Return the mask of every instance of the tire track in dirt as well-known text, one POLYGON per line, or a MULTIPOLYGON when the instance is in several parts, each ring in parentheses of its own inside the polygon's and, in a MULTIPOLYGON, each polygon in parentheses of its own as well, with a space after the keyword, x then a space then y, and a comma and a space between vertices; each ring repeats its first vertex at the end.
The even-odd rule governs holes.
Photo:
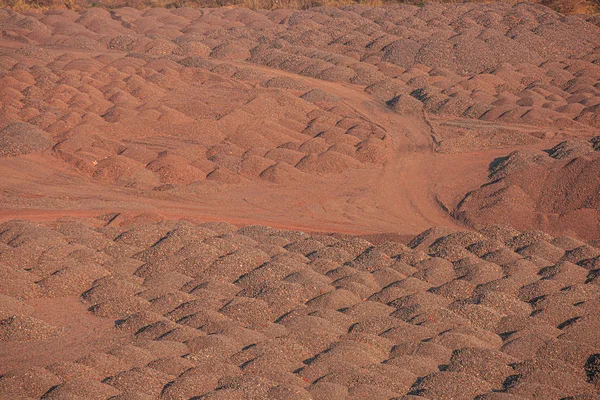
MULTIPOLYGON (((260 66, 252 67, 262 71, 283 76, 289 76, 322 89, 338 97, 342 102, 360 115, 367 121, 384 129, 390 136, 394 151, 380 173, 373 180, 370 199, 379 214, 388 217, 392 215, 406 225, 418 230, 429 225, 445 225, 460 226, 440 204, 434 191, 436 178, 429 173, 431 164, 441 161, 435 155, 434 150, 437 143, 435 129, 424 111, 417 117, 404 116, 396 113, 364 92, 364 87, 323 81, 260 66)), ((239 65, 248 66, 247 62, 239 65)))
MULTIPOLYGON (((107 212, 154 212, 169 218, 192 218, 198 220, 222 220, 238 225, 261 223, 276 227, 314 231, 327 231, 357 234, 366 233, 393 232, 404 234, 415 234, 434 225, 460 226, 446 211, 439 200, 437 190, 440 184, 447 186, 465 173, 465 168, 472 169, 472 164, 434 152, 434 126, 425 115, 410 116, 400 115, 372 97, 360 86, 319 80, 246 62, 227 62, 231 64, 254 69, 272 76, 287 76, 302 81, 310 87, 319 88, 337 97, 344 106, 363 119, 382 128, 388 135, 387 142, 393 150, 384 166, 367 165, 364 169, 348 170, 343 173, 310 177, 307 182, 292 182, 281 185, 268 184, 262 181, 208 188, 207 196, 149 193, 115 187, 98 187, 92 182, 52 162, 47 155, 30 155, 10 166, 19 170, 20 178, 4 177, 9 196, 4 197, 2 214, 6 216, 17 215, 11 211, 10 192, 22 193, 21 181, 31 182, 27 189, 31 200, 20 214, 23 218, 40 219, 46 215, 80 215, 83 209, 97 215, 107 212), (449 159, 456 164, 448 172, 445 167, 449 159), (18 167, 25 162, 29 168, 18 167)), ((480 154, 482 168, 486 168, 487 159, 480 154)))

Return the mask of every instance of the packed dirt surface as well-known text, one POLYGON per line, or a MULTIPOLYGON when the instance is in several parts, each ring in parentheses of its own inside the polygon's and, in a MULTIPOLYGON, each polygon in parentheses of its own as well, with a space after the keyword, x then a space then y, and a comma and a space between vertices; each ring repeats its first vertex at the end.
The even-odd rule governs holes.
POLYGON ((600 16, 564 16, 540 5, 497 3, 370 7, 316 8, 308 10, 190 9, 91 9, 20 13, 0 8, 0 398, 197 399, 596 399, 600 397, 599 302, 600 246, 600 16))

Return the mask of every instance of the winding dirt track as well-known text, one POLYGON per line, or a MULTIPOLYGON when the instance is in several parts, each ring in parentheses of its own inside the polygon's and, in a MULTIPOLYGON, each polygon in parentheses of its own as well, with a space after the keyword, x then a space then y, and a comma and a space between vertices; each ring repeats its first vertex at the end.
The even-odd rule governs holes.
POLYGON ((266 71, 273 75, 291 76, 314 86, 321 87, 338 98, 366 120, 383 128, 388 134, 395 152, 383 167, 347 171, 342 174, 311 178, 310 182, 273 185, 257 182, 216 187, 208 196, 201 198, 184 198, 149 197, 136 191, 118 188, 100 188, 67 170, 61 170, 48 156, 30 155, 19 159, 1 160, 2 169, 9 172, 3 176, 4 198, 0 219, 22 218, 31 219, 51 219, 61 216, 89 216, 117 210, 123 212, 155 212, 167 218, 185 217, 200 220, 222 220, 241 225, 261 223, 281 228, 300 229, 311 231, 334 231, 354 234, 388 232, 414 234, 434 225, 458 225, 439 202, 440 195, 455 204, 466 191, 474 188, 483 180, 487 165, 496 155, 480 153, 456 155, 435 154, 431 126, 423 117, 415 118, 398 115, 366 93, 363 87, 322 81, 242 62, 238 65, 266 71), (10 203, 11 189, 32 201, 32 207, 24 207, 15 202, 13 210, 10 203), (23 188, 23 181, 32 182, 23 188))

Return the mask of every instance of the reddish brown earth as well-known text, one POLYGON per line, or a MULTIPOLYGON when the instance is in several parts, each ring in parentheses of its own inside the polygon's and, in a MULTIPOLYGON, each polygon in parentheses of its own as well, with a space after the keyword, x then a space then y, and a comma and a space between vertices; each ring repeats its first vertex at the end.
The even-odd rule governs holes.
POLYGON ((547 151, 515 151, 506 157, 496 160, 491 168, 490 181, 466 197, 455 211, 457 218, 469 222, 475 226, 483 226, 489 221, 506 223, 521 229, 534 226, 550 232, 560 232, 578 235, 582 238, 590 240, 600 238, 600 150, 600 136, 589 141, 577 140, 564 141, 547 151))
POLYGON ((238 228, 226 223, 177 221, 143 222, 144 218, 126 219, 119 214, 90 219, 65 218, 43 223, 14 220, 0 224, 0 256, 2 269, 0 314, 0 393, 6 398, 70 399, 74 398, 249 399, 476 399, 595 399, 600 395, 598 363, 600 356, 600 318, 598 314, 600 250, 570 237, 554 237, 538 231, 521 232, 497 225, 476 232, 437 228, 427 230, 406 245, 388 240, 376 244, 359 237, 346 237, 281 230, 255 225, 238 228))
POLYGON ((563 16, 540 5, 522 3, 330 8, 264 11, 243 9, 55 10, 40 14, 0 10, 0 398, 197 399, 412 399, 594 399, 600 397, 600 362, 598 314, 600 255, 600 19, 596 16, 563 16))

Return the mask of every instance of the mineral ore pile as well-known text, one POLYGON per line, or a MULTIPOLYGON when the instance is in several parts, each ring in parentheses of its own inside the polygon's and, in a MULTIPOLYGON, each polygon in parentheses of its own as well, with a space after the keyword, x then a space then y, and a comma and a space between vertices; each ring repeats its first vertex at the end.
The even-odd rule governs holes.
POLYGON ((242 8, 135 8, 28 11, 0 10, 0 399, 197 400, 526 400, 600 400, 600 15, 563 15, 536 3, 466 3, 253 10, 242 8))

